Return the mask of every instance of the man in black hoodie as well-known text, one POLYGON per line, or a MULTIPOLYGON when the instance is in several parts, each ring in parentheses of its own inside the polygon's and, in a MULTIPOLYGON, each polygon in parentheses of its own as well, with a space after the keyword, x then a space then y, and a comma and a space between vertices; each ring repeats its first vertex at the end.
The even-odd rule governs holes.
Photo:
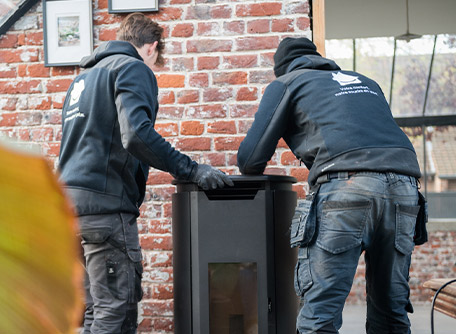
POLYGON ((118 32, 118 41, 111 41, 99 46, 92 55, 82 59, 80 66, 85 69, 74 81, 69 89, 64 103, 62 115, 62 136, 59 165, 61 177, 76 209, 86 264, 86 292, 87 300, 84 321, 84 334, 136 333, 138 306, 141 296, 142 257, 136 220, 144 195, 149 166, 168 172, 177 179, 195 182, 204 189, 212 189, 233 183, 224 173, 207 165, 197 163, 175 149, 155 131, 154 126, 158 110, 158 87, 152 68, 156 64, 163 64, 163 51, 162 28, 142 14, 134 13, 124 19, 118 32))
POLYGON ((308 180, 310 191, 305 201, 301 201, 291 227, 291 245, 299 248, 295 276, 296 293, 301 297, 302 305, 297 321, 297 333, 337 333, 342 324, 342 311, 353 282, 360 254, 365 251, 367 291, 367 317, 366 328, 368 334, 410 333, 410 324, 407 313, 413 311, 409 298, 409 269, 414 243, 414 232, 417 214, 419 210, 417 180, 421 174, 414 149, 408 138, 396 124, 381 90, 376 82, 356 72, 342 70, 331 60, 322 57, 308 38, 286 38, 280 43, 274 57, 276 79, 266 88, 253 123, 238 151, 238 165, 242 174, 262 174, 275 149, 280 137, 284 139, 294 154, 309 170, 308 180))

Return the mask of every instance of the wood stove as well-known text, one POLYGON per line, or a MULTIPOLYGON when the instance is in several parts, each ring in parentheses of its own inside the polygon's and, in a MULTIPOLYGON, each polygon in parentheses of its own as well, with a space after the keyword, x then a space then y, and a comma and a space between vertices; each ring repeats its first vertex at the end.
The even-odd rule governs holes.
POLYGON ((231 176, 235 186, 203 192, 196 184, 175 181, 178 190, 173 196, 173 224, 174 314, 175 334, 289 334, 296 333, 295 326, 298 304, 293 285, 293 274, 296 257, 296 250, 289 247, 289 229, 296 204, 296 194, 291 188, 296 179, 286 176, 231 176))

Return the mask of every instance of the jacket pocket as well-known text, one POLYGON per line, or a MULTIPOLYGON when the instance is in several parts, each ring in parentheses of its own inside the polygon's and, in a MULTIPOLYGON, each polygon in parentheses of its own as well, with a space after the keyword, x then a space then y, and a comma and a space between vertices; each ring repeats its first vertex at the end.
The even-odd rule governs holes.
POLYGON ((299 201, 291 224, 290 245, 292 247, 302 247, 308 245, 312 240, 315 233, 316 222, 315 205, 315 197, 310 200, 308 199, 299 201))
POLYGON ((396 223, 395 244, 395 248, 401 253, 405 255, 411 254, 414 248, 415 243, 414 241, 415 227, 420 206, 408 206, 396 204, 396 223))
POLYGON ((364 228, 369 215, 369 210, 371 206, 371 202, 367 200, 365 201, 328 201, 323 203, 322 214, 322 218, 319 227, 319 235, 317 241, 317 245, 321 248, 333 254, 338 254, 361 245, 364 228))
POLYGON ((298 296, 302 297, 304 294, 313 284, 310 267, 310 261, 308 257, 308 251, 307 246, 303 248, 299 248, 298 253, 298 259, 297 263, 295 267, 294 284, 295 291, 298 296))

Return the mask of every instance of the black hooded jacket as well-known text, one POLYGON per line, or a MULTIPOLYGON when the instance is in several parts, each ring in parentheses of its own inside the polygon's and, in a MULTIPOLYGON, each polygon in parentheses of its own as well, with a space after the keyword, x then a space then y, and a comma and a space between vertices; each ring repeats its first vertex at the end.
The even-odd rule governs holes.
POLYGON ((317 177, 328 172, 347 171, 395 172, 416 177, 421 175, 414 148, 408 138, 396 124, 384 95, 376 82, 356 72, 342 71, 335 62, 317 55, 307 55, 296 58, 287 68, 286 73, 271 83, 266 89, 252 125, 239 148, 238 155, 238 165, 242 174, 261 174, 275 151, 279 139, 283 138, 297 158, 303 162, 310 171, 308 180, 311 187, 316 184, 317 177))
POLYGON ((80 66, 86 69, 73 82, 69 89, 64 103, 62 115, 62 135, 59 164, 61 179, 64 183, 79 215, 99 214, 127 212, 139 215, 139 207, 143 201, 149 166, 168 172, 177 178, 187 180, 197 164, 187 156, 177 151, 155 131, 154 126, 158 110, 158 88, 155 76, 142 59, 131 43, 120 41, 111 41, 102 45, 90 56, 82 59, 80 66))

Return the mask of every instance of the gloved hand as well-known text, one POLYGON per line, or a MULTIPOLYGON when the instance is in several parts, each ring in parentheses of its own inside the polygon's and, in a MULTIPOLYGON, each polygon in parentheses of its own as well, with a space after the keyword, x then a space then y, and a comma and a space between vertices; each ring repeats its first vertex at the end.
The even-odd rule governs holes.
POLYGON ((191 181, 197 183, 203 190, 215 189, 218 187, 224 187, 225 184, 232 186, 234 185, 232 180, 224 173, 218 169, 214 168, 209 165, 205 164, 198 164, 196 168, 196 172, 191 176, 191 181))

